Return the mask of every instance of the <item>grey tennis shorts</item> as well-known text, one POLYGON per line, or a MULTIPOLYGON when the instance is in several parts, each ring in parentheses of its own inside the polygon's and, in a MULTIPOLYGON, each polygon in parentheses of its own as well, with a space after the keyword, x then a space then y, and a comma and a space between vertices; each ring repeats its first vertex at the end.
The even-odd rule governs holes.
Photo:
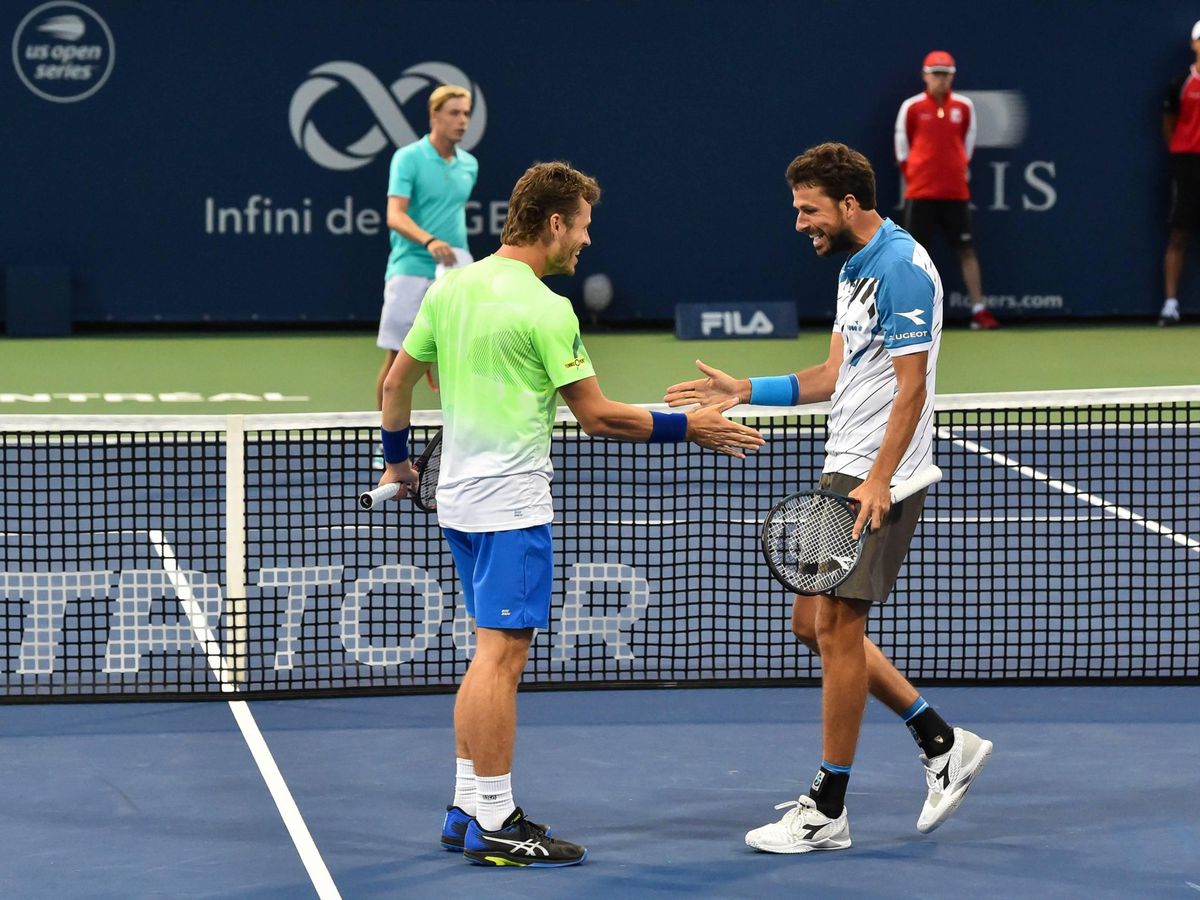
MULTIPOLYGON (((909 548, 922 511, 927 488, 892 506, 881 529, 872 531, 865 543, 859 563, 848 579, 828 592, 830 596, 881 603, 888 599, 909 548)), ((822 475, 819 485, 820 489, 847 495, 862 483, 862 479, 839 473, 822 475)))

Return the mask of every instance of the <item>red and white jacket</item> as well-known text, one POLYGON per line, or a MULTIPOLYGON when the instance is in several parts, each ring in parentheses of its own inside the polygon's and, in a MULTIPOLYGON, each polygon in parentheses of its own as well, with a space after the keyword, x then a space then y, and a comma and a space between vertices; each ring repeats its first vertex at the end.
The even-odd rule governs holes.
POLYGON ((1170 142, 1169 152, 1173 154, 1200 154, 1200 73, 1193 64, 1184 76, 1176 79, 1170 85, 1164 103, 1164 112, 1178 117, 1170 142))
POLYGON ((974 106, 968 97, 952 92, 940 103, 927 91, 906 99, 900 108, 895 125, 895 148, 896 158, 906 182, 905 199, 969 200, 968 165, 973 154, 977 127, 974 106))

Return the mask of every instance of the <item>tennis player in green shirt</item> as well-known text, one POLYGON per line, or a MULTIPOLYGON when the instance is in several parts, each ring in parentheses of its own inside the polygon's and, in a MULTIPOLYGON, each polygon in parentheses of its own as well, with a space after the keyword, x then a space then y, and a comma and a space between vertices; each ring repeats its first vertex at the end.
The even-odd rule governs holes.
POLYGON ((454 712, 457 760, 456 790, 443 825, 442 844, 480 865, 563 866, 581 863, 588 853, 582 846, 550 835, 544 827, 528 820, 512 798, 511 765, 516 725, 516 692, 535 628, 548 628, 553 573, 550 441, 559 394, 589 436, 646 442, 690 442, 740 458, 764 443, 759 432, 723 417, 735 399, 685 413, 654 412, 608 399, 602 393, 570 302, 542 284, 542 276, 574 273, 579 253, 590 244, 591 211, 601 196, 597 181, 559 161, 534 165, 518 180, 511 197, 500 249, 490 257, 444 275, 430 289, 383 385, 382 436, 387 467, 379 484, 402 482, 401 497, 418 482, 407 456, 412 390, 432 363, 439 365, 444 428, 436 510, 461 580, 468 610, 476 625, 476 652, 459 689, 454 712))

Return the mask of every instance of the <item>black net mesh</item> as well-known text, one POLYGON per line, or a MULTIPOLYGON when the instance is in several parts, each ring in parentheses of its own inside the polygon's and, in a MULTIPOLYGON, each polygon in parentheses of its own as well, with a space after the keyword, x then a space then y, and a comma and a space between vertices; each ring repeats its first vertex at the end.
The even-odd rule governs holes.
MULTIPOLYGON (((364 513, 355 500, 379 475, 371 471, 377 433, 366 418, 343 417, 307 430, 274 430, 262 416, 240 444, 245 462, 228 498, 226 431, 98 430, 28 431, 1 422, 5 489, 0 497, 0 700, 274 696, 453 689, 474 647, 450 554, 433 516, 397 501, 364 513)), ((920 527, 890 602, 871 613, 870 634, 903 672, 918 681, 1025 683, 1144 680, 1200 681, 1200 396, 1187 402, 1128 402, 1083 406, 1064 400, 1032 408, 949 408, 937 413, 937 461, 946 477, 930 491, 920 527)), ((572 422, 559 425, 553 441, 556 571, 550 629, 536 638, 524 683, 532 687, 801 682, 819 678, 819 664, 789 633, 790 601, 760 558, 760 529, 770 507, 787 494, 816 485, 823 459, 824 417, 811 415, 746 420, 767 433, 768 445, 744 462, 686 446, 624 444, 587 439, 572 422)), ((417 424, 413 433, 419 450, 435 427, 417 424)))

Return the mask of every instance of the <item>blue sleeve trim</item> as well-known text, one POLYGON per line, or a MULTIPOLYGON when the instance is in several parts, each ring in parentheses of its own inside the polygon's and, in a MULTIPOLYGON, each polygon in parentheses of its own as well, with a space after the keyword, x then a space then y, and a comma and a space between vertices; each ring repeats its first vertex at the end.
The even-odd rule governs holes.
POLYGON ((930 343, 933 339, 933 329, 935 288, 932 277, 915 263, 905 262, 892 267, 881 280, 877 298, 879 322, 883 329, 885 347, 890 350, 903 347, 930 343))

